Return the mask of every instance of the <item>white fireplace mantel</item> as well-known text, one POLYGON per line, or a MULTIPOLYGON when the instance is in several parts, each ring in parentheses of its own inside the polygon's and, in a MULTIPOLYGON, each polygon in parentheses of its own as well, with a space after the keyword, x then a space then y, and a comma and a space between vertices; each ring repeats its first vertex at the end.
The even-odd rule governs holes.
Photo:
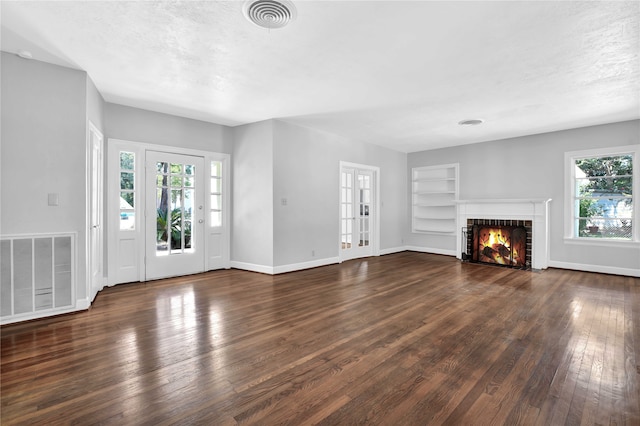
MULTIPOLYGON (((458 200, 458 223, 460 227, 465 227, 468 219, 527 220, 532 220, 532 255, 531 264, 533 269, 547 269, 549 260, 549 204, 552 199, 478 199, 476 200, 458 200)), ((461 259, 461 230, 458 230, 457 257, 461 259)))

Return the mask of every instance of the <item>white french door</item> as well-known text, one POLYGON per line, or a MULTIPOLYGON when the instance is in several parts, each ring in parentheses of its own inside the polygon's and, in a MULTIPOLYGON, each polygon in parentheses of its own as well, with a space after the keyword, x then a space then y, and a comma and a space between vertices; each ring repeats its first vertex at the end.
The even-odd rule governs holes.
POLYGON ((371 256, 376 254, 374 242, 376 237, 376 219, 377 207, 375 201, 376 195, 375 184, 376 174, 374 170, 342 166, 340 180, 341 185, 340 192, 340 262, 355 258, 371 256))
POLYGON ((205 166, 204 157, 153 151, 147 151, 146 155, 145 228, 145 272, 146 280, 204 272, 205 268, 205 166))

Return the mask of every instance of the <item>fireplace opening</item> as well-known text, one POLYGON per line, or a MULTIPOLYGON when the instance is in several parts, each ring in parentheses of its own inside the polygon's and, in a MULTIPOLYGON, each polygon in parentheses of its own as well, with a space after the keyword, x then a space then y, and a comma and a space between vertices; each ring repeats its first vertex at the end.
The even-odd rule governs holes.
POLYGON ((531 221, 470 219, 466 231, 467 243, 462 257, 471 262, 475 262, 522 269, 531 269, 531 221))

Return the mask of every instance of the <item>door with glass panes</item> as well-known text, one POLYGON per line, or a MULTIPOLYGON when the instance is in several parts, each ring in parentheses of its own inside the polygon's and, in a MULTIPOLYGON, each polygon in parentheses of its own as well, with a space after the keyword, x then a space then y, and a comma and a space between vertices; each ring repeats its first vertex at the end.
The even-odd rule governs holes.
POLYGON ((373 256, 374 220, 374 172, 370 170, 364 170, 355 168, 341 167, 341 183, 340 206, 341 210, 340 225, 340 261, 361 257, 373 256))
POLYGON ((204 180, 205 172, 204 161, 202 157, 152 151, 146 151, 146 202, 145 271, 147 280, 203 272, 205 268, 205 239, 204 235, 205 223, 205 185, 204 180))

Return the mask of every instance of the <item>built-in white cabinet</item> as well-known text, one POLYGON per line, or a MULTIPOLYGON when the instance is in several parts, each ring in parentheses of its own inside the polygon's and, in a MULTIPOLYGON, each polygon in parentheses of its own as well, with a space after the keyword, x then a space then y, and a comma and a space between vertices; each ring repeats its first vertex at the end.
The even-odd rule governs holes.
POLYGON ((443 165, 418 167, 412 169, 412 233, 456 234, 457 230, 457 206, 459 182, 458 178, 460 166, 456 163, 443 165))

